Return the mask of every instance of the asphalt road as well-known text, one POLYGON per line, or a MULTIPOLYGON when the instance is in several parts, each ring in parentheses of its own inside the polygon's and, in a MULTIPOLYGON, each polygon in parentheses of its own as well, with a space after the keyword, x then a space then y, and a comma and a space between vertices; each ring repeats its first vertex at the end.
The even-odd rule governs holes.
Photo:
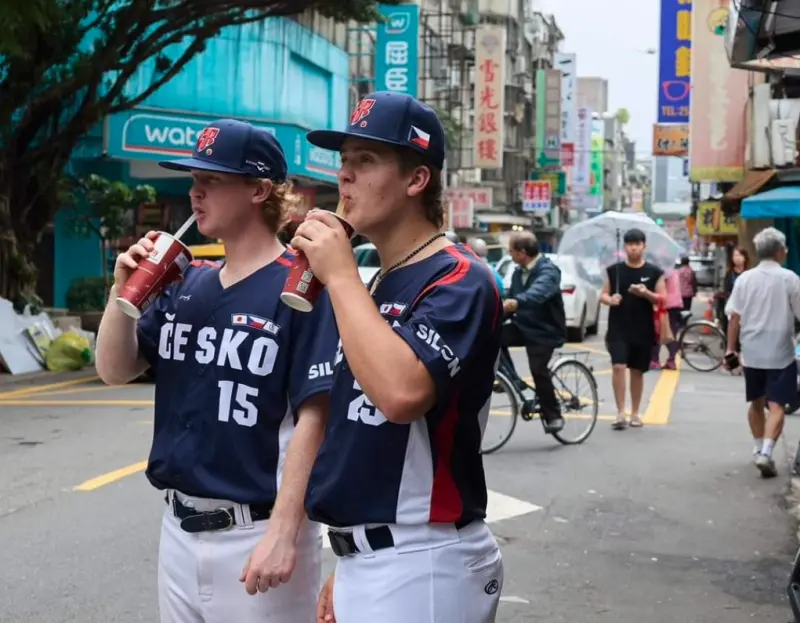
MULTIPOLYGON (((563 447, 544 435, 538 422, 520 423, 509 445, 485 459, 491 492, 489 519, 505 553, 506 581, 498 620, 504 623, 524 621, 638 623, 784 622, 791 619, 784 595, 794 545, 793 526, 783 506, 787 469, 774 481, 762 481, 751 464, 740 379, 723 373, 657 372, 647 374, 644 429, 611 432, 608 421, 614 414, 608 362, 599 339, 564 349, 584 351, 597 372, 603 416, 591 438, 581 446, 563 447)), ((88 378, 50 383, 45 378, 32 385, 0 387, 0 622, 125 622, 156 622, 156 561, 162 497, 149 486, 142 474, 151 434, 152 386, 141 384, 109 389, 88 378)), ((325 554, 326 569, 332 568, 333 556, 325 554)), ((518 367, 525 369, 521 353, 515 353, 518 367)))

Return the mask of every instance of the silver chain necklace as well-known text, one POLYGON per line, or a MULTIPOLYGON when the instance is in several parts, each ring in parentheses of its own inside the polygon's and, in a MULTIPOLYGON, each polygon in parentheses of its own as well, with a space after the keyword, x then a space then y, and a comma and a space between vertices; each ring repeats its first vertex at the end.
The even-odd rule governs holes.
POLYGON ((408 255, 385 270, 380 271, 375 278, 370 289, 370 294, 374 293, 381 281, 385 278, 387 274, 403 265, 414 257, 438 239, 445 236, 445 234, 441 232, 433 236, 425 242, 411 251, 408 255))

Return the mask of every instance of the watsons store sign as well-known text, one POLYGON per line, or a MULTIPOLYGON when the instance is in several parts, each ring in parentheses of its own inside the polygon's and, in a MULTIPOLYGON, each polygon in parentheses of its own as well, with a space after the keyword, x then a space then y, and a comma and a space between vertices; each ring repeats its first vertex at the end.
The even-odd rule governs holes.
MULTIPOLYGON (((159 160, 191 156, 199 133, 214 119, 209 117, 178 115, 145 111, 131 111, 110 116, 106 121, 105 138, 106 152, 109 157, 130 160, 159 160)), ((298 175, 335 183, 340 163, 340 154, 312 146, 305 138, 306 130, 292 125, 254 123, 276 136, 286 152, 290 175, 298 175)))

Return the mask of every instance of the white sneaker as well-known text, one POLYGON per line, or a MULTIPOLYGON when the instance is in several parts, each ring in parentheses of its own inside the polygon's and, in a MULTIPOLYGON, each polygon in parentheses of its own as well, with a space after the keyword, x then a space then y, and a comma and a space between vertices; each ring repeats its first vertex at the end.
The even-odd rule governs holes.
POLYGON ((763 454, 758 454, 755 460, 755 464, 764 478, 769 478, 777 476, 777 471, 774 462, 772 458, 763 454))

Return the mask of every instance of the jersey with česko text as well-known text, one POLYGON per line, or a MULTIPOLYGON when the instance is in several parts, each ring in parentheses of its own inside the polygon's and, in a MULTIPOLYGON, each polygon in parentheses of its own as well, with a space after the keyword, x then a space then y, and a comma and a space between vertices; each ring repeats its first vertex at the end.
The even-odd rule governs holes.
POLYGON ((432 376, 436 387, 436 403, 429 413, 411 424, 391 424, 362 391, 339 345, 335 358, 330 417, 324 441, 312 471, 306 498, 306 508, 310 519, 337 527, 371 524, 414 524, 465 522, 486 517, 487 493, 480 444, 488 413, 500 343, 501 306, 496 284, 486 265, 459 245, 449 247, 422 261, 389 272, 373 294, 380 313, 410 347, 432 376))
POLYGON ((294 428, 297 408, 309 397, 330 390, 332 379, 330 365, 338 340, 335 323, 324 295, 312 313, 296 312, 278 300, 293 257, 288 253, 229 288, 222 288, 217 265, 196 262, 188 268, 182 281, 170 287, 143 315, 138 324, 139 349, 155 373, 155 413, 154 436, 146 474, 152 484, 159 489, 175 488, 189 495, 230 500, 241 503, 274 503, 288 440, 294 428))

